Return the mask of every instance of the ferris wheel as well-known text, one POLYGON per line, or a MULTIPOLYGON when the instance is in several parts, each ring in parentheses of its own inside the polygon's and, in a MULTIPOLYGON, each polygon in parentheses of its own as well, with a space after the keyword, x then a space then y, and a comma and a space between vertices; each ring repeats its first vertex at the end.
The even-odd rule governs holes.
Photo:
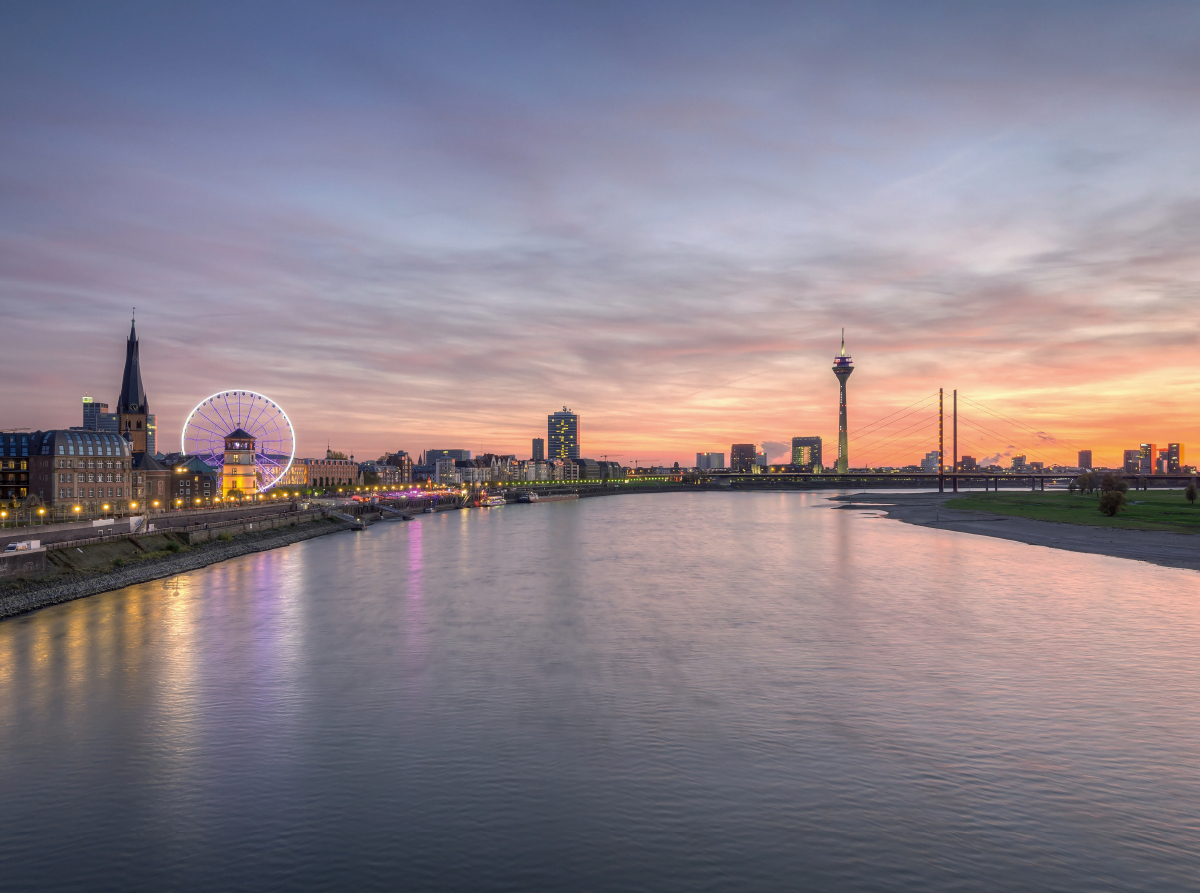
POLYGON ((224 465, 225 438, 240 429, 255 437, 255 461, 259 493, 268 490, 280 480, 291 466, 295 451, 294 431, 286 414, 278 404, 261 394, 244 390, 229 390, 214 394, 199 403, 189 415, 183 429, 180 447, 184 453, 197 456, 208 465, 220 471, 224 465))

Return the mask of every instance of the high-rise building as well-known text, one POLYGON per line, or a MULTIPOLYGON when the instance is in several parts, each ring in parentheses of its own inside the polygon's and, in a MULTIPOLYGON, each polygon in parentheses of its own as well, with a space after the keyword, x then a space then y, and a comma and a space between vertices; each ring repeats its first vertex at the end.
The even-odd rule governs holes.
POLYGON ((1025 468, 1027 464, 1027 455, 1014 455, 1011 460, 1011 468, 1014 470, 1020 470, 1025 468))
POLYGON ((846 387, 848 379, 853 371, 852 358, 845 353, 844 327, 842 333, 842 342, 840 354, 834 358, 833 371, 839 381, 840 389, 839 418, 839 441, 837 465, 836 470, 838 474, 846 474, 848 470, 848 436, 846 387))
POLYGON ((146 451, 152 455, 156 454, 156 416, 153 414, 147 414, 146 419, 146 451))
POLYGON ((1078 453, 1078 467, 1083 470, 1089 470, 1093 468, 1092 450, 1080 450, 1078 453))
POLYGON ((1141 449, 1135 449, 1133 450, 1124 450, 1123 455, 1123 470, 1127 473, 1135 474, 1140 472, 1141 464, 1141 449))
POLYGON ((731 450, 730 469, 736 473, 751 473, 757 461, 757 445, 752 444, 732 444, 731 450))
POLYGON ((921 468, 924 473, 939 473, 940 455, 939 451, 932 451, 927 453, 925 457, 921 462, 921 468))
POLYGON ((1155 467, 1155 461, 1157 458, 1157 448, 1156 444, 1150 443, 1144 443, 1139 445, 1139 466, 1138 473, 1143 474, 1154 474, 1156 470, 1155 467))
POLYGON ((977 470, 978 467, 976 458, 966 455, 960 456, 959 465, 959 471, 972 472, 977 470))
POLYGON ((696 455, 696 466, 697 470, 716 470, 725 468, 725 454, 716 452, 698 452, 696 455))
POLYGON ((548 433, 549 459, 554 460, 576 459, 580 458, 580 417, 564 406, 562 411, 548 415, 548 433))
POLYGON ((83 410, 81 430, 94 431, 114 434, 118 433, 117 420, 117 414, 108 411, 108 404, 95 402, 93 398, 85 395, 82 399, 82 406, 83 410))
POLYGON ((793 465, 812 466, 813 470, 819 470, 822 466, 822 440, 820 436, 792 437, 792 456, 791 461, 793 465))
POLYGON ((545 439, 541 438, 533 438, 532 443, 532 461, 545 461, 545 439))
POLYGON ((127 353, 120 395, 117 408, 118 433, 128 441, 134 454, 144 453, 147 449, 147 400, 140 372, 139 344, 134 323, 131 321, 131 329, 127 344, 127 353))
POLYGON ((1184 444, 1180 443, 1168 443, 1166 454, 1167 464, 1167 473, 1176 474, 1180 473, 1185 465, 1185 451, 1184 444))

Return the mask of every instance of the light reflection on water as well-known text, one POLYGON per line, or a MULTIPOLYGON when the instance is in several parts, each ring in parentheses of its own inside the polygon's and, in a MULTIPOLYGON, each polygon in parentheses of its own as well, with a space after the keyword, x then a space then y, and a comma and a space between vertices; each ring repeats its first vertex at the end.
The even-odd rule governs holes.
POLYGON ((1200 609, 1200 574, 904 525, 858 512, 830 510, 821 493, 634 496, 443 514, 331 536, 0 623, 0 887, 51 889, 457 888, 462 889, 1193 889, 1200 872, 1200 609))

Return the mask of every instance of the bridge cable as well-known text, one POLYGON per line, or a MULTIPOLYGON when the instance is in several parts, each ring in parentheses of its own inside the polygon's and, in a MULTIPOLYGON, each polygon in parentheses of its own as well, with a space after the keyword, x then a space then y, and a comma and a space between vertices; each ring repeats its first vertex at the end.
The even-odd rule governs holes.
POLYGON ((938 396, 935 392, 916 402, 894 412, 875 421, 848 433, 848 437, 853 437, 867 430, 880 424, 895 415, 925 402, 933 397, 938 396))

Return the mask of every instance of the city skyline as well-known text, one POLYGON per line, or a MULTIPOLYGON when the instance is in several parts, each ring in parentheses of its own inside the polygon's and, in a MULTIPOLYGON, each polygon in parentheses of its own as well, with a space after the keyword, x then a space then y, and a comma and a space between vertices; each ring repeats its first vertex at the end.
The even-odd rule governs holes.
MULTIPOLYGON (((70 17, 19 9, 0 38, 0 107, 9 126, 0 134, 0 281, 6 309, 8 383, 0 428, 76 425, 83 393, 116 407, 115 372, 131 305, 138 305, 143 366, 164 449, 198 399, 226 387, 269 393, 295 417, 301 455, 320 455, 328 438, 360 457, 440 443, 524 455, 550 407, 569 404, 588 420, 586 451, 670 463, 746 441, 774 445, 771 461, 788 454, 792 436, 814 434, 836 443, 837 395, 827 358, 845 324, 858 368, 850 402, 850 431, 944 386, 1094 451, 1096 463, 1117 466, 1132 444, 1196 441, 1187 399, 1197 383, 1192 305, 1200 272, 1190 249, 1200 170, 1194 155, 1196 108, 1188 50, 1198 13, 1180 4, 1096 9, 1066 4, 1053 10, 1017 6, 948 18, 929 7, 854 6, 754 14, 697 6, 693 15, 526 6, 515 16, 491 10, 370 15, 295 7, 286 29, 265 6, 225 33, 220 12, 76 9, 70 17)), ((906 463, 937 447, 926 438, 907 444, 906 463)))

